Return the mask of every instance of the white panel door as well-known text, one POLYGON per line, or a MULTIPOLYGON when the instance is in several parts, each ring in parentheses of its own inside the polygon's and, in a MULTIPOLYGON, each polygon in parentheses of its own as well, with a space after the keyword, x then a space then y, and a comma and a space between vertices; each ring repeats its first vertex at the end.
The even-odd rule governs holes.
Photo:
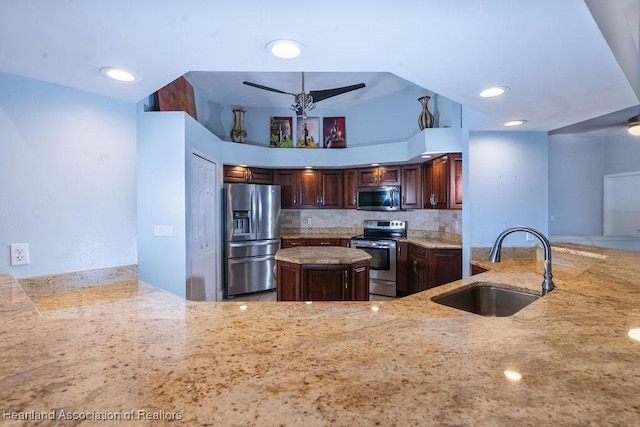
POLYGON ((218 209, 216 194, 217 182, 216 178, 217 174, 216 164, 197 155, 192 153, 189 210, 188 217, 190 222, 189 227, 188 244, 190 248, 190 274, 188 279, 187 298, 191 300, 206 301, 218 301, 217 288, 217 258, 219 245, 216 241, 216 213, 218 209))
POLYGON ((632 173, 616 174, 604 176, 604 193, 603 230, 605 235, 628 236, 640 237, 640 172, 634 172, 632 173))

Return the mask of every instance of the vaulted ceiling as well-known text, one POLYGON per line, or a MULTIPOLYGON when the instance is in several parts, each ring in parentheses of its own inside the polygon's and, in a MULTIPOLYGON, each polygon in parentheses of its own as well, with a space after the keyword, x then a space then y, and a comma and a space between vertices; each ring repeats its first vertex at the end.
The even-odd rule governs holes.
MULTIPOLYGON (((316 73, 318 89, 345 86, 369 79, 368 88, 353 93, 353 97, 374 97, 413 83, 490 117, 483 129, 501 129, 504 122, 513 119, 527 119, 522 130, 553 130, 638 105, 640 77, 632 72, 638 59, 638 0, 547 0, 531 1, 495 0, 427 0, 350 2, 330 0, 320 2, 278 1, 219 2, 199 0, 78 1, 70 0, 7 0, 0 3, 0 71, 11 73, 135 102, 137 102, 186 72, 206 72, 211 85, 206 95, 221 103, 235 104, 233 80, 249 75, 254 82, 295 93, 300 86, 299 72, 316 73), (306 46, 300 58, 285 60, 274 58, 263 49, 270 40, 292 37, 306 46), (139 78, 130 84, 108 80, 98 70, 109 65, 130 70, 139 78), (477 95, 483 88, 497 84, 511 88, 503 97, 484 99, 477 95)), ((259 89, 238 86, 236 94, 249 89, 258 93, 259 89)))

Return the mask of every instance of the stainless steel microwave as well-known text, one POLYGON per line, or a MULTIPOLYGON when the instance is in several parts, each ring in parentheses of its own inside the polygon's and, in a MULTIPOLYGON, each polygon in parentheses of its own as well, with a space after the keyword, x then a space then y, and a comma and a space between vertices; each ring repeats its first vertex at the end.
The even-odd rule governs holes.
POLYGON ((380 186, 378 187, 360 187, 357 191, 357 209, 361 210, 378 211, 396 211, 400 210, 400 186, 380 186))

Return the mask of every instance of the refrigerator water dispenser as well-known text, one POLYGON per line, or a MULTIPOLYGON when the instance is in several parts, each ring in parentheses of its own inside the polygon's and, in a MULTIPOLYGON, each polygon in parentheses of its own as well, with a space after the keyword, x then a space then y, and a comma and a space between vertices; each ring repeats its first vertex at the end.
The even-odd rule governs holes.
POLYGON ((233 211, 233 230, 232 234, 235 236, 244 235, 250 234, 250 211, 233 211))

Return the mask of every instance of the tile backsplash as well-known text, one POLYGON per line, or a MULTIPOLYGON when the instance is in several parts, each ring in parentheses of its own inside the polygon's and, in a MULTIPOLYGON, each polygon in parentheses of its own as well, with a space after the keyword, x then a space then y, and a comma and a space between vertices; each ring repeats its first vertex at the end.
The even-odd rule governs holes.
POLYGON ((417 237, 423 237, 443 238, 449 240, 461 240, 462 226, 462 210, 420 210, 389 212, 378 212, 344 209, 335 210, 323 209, 283 209, 282 214, 282 234, 309 234, 315 231, 324 231, 335 228, 352 230, 357 234, 362 232, 363 221, 371 219, 382 220, 407 220, 408 233, 417 237))

